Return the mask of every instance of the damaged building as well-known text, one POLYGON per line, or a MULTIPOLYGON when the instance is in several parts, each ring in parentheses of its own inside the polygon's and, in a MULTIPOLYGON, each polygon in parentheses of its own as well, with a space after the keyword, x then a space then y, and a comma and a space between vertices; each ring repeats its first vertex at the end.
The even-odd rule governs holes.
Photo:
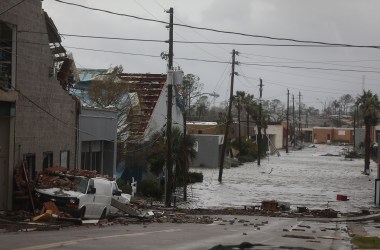
POLYGON ((76 160, 77 114, 78 103, 75 98, 69 95, 67 88, 71 85, 73 60, 69 56, 61 45, 61 39, 53 22, 48 15, 42 8, 41 1, 25 1, 11 9, 18 2, 11 0, 2 3, 2 10, 10 8, 0 16, 0 186, 0 210, 12 210, 12 203, 20 197, 13 195, 13 172, 15 166, 26 160, 27 173, 29 178, 34 178, 37 172, 52 166, 61 166, 74 169, 76 160))
MULTIPOLYGON (((167 114, 167 84, 169 81, 175 86, 174 89, 172 114, 173 118, 173 126, 177 126, 182 129, 183 118, 182 114, 183 110, 183 104, 182 99, 178 92, 178 85, 182 83, 183 72, 178 69, 165 74, 120 73, 114 80, 118 84, 123 84, 124 97, 120 97, 121 103, 111 105, 108 111, 116 110, 117 114, 117 131, 119 146, 118 151, 118 166, 124 169, 127 165, 128 178, 134 177, 134 179, 140 180, 147 171, 147 163, 139 161, 137 162, 129 156, 128 158, 123 157, 125 147, 128 151, 135 150, 140 151, 141 145, 148 141, 151 135, 165 127, 167 114)), ((113 68, 107 70, 101 69, 78 69, 81 81, 74 85, 71 92, 81 100, 84 109, 91 109, 91 112, 98 112, 97 118, 103 117, 105 111, 92 101, 88 93, 90 87, 100 81, 105 81, 107 75, 111 74, 113 68)), ((91 168, 84 162, 93 159, 87 156, 94 154, 89 146, 99 142, 95 140, 88 141, 80 139, 79 144, 80 159, 78 165, 89 170, 96 170, 95 165, 91 168)), ((81 135, 83 131, 93 134, 98 132, 91 130, 91 125, 85 126, 82 122, 82 113, 79 118, 81 135)), ((106 138, 104 134, 99 135, 100 138, 106 138)), ((101 149, 101 155, 107 153, 101 149)), ((88 137, 86 135, 80 138, 88 137)), ((112 148, 108 148, 108 152, 112 148)))

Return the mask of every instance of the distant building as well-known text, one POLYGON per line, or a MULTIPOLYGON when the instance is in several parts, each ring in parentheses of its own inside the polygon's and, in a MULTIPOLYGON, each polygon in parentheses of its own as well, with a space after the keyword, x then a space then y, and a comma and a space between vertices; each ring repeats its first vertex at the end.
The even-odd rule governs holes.
POLYGON ((316 143, 333 143, 337 142, 346 143, 353 143, 353 137, 354 133, 353 128, 345 128, 325 127, 314 127, 313 130, 313 142, 316 143))
POLYGON ((147 142, 154 133, 165 129, 167 120, 167 82, 173 83, 173 102, 172 113, 173 127, 178 127, 183 130, 183 104, 182 99, 177 90, 179 86, 182 82, 183 72, 179 69, 171 71, 167 74, 135 73, 122 73, 118 74, 115 80, 119 84, 123 84, 127 90, 126 94, 121 99, 121 103, 117 104, 118 107, 110 107, 105 110, 93 108, 97 106, 91 99, 88 94, 89 87, 96 82, 101 82, 112 70, 112 68, 107 70, 103 69, 79 69, 78 73, 81 79, 72 87, 71 92, 80 98, 83 107, 80 122, 85 118, 87 122, 81 122, 81 130, 97 135, 98 140, 94 137, 88 140, 89 136, 85 134, 81 133, 80 144, 80 156, 78 165, 83 169, 93 169, 105 174, 111 174, 108 170, 113 169, 112 175, 116 174, 115 164, 119 166, 118 170, 125 169, 129 179, 133 177, 139 181, 142 177, 143 173, 147 171, 147 162, 133 159, 133 155, 125 158, 123 150, 135 151, 138 152, 140 147, 147 148, 143 144, 147 142), (103 159, 107 153, 109 160, 106 165, 103 159), (109 131, 101 131, 99 126, 103 126, 109 131), (122 152, 119 156, 115 155, 118 150, 122 152), (91 112, 91 120, 88 116, 87 112, 91 112), (117 140, 119 144, 110 145, 117 140), (102 149, 101 145, 109 145, 102 149), (114 159, 109 158, 113 155, 114 151, 114 159), (117 135, 118 133, 118 137, 112 138, 117 135))
POLYGON ((89 170, 96 170, 98 173, 114 177, 116 176, 117 128, 118 120, 117 112, 113 110, 106 110, 82 107, 79 116, 79 127, 80 129, 78 141, 78 168, 89 170))
POLYGON ((223 141, 223 135, 198 134, 192 134, 196 140, 195 150, 197 153, 196 157, 190 162, 190 166, 193 167, 216 168, 218 168, 220 163, 221 157, 221 153, 223 141))
POLYGON ((188 122, 186 123, 187 127, 187 133, 190 134, 203 134, 214 135, 218 135, 223 133, 224 125, 223 127, 217 124, 219 123, 215 122, 188 122))

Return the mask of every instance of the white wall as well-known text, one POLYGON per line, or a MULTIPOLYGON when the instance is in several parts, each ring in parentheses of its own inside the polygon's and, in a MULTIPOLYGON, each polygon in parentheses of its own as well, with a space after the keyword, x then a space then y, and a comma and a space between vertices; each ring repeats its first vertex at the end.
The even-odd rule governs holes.
MULTIPOLYGON (((168 82, 175 84, 182 84, 182 77, 175 77, 173 81, 172 72, 173 71, 169 71, 168 74, 167 81, 160 95, 158 100, 144 134, 144 140, 147 141, 149 140, 151 135, 160 130, 165 126, 167 118, 167 86, 168 82)), ((173 85, 172 111, 172 127, 179 127, 182 132, 183 129, 183 115, 176 103, 176 91, 173 85)), ((175 74, 183 75, 183 71, 176 71, 175 74)))
MULTIPOLYGON (((267 135, 270 135, 270 139, 277 149, 279 149, 283 148, 283 126, 281 125, 268 125, 267 129, 266 130, 267 135)), ((264 136, 264 129, 262 129, 262 133, 264 136)), ((257 131, 257 127, 255 127, 255 131, 257 131)), ((257 135, 257 132, 256 133, 257 135)))

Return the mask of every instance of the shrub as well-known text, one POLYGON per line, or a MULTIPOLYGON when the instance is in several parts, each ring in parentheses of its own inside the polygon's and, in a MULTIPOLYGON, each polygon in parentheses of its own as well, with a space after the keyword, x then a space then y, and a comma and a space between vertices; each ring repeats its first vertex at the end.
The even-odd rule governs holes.
POLYGON ((238 158, 239 162, 243 163, 250 162, 254 162, 257 158, 257 156, 252 154, 248 155, 239 155, 238 158))
POLYGON ((150 178, 151 179, 145 179, 139 182, 137 188, 138 192, 142 194, 145 197, 152 198, 156 200, 161 200, 162 198, 163 192, 161 188, 160 189, 160 184, 158 180, 150 178))
POLYGON ((352 151, 348 152, 345 156, 345 158, 352 158, 357 159, 362 158, 364 158, 355 151, 352 151))
POLYGON ((121 189, 123 193, 131 194, 132 190, 132 189, 131 185, 129 185, 123 180, 119 178, 117 181, 116 181, 119 188, 120 189, 121 189))
POLYGON ((203 182, 203 173, 195 172, 189 172, 188 175, 188 182, 190 183, 203 182))

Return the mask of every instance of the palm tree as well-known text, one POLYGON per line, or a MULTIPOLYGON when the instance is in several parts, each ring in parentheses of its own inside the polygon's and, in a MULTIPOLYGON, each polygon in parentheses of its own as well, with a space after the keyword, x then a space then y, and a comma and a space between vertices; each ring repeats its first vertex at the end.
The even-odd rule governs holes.
POLYGON ((254 113, 254 111, 258 108, 253 98, 254 98, 254 96, 250 94, 247 94, 245 98, 243 100, 243 106, 246 112, 246 120, 247 138, 248 138, 250 134, 249 121, 250 115, 254 113))
POLYGON ((246 93, 243 91, 237 91, 235 96, 234 97, 234 102, 236 109, 237 107, 238 115, 238 140, 239 150, 241 150, 241 121, 240 117, 241 113, 243 100, 245 99, 246 93))
POLYGON ((370 131, 371 127, 377 125, 377 118, 380 108, 380 102, 378 98, 377 94, 373 94, 370 90, 367 91, 363 90, 363 94, 357 97, 357 104, 359 105, 359 109, 363 116, 365 127, 365 152, 364 169, 364 173, 368 175, 369 174, 370 156, 370 131))
MULTIPOLYGON (((184 136, 182 131, 177 127, 173 127, 172 132, 172 153, 173 161, 176 166, 176 174, 179 178, 181 174, 184 179, 184 184, 186 189, 188 183, 187 176, 188 171, 189 161, 193 160, 196 156, 196 152, 194 146, 196 141, 194 137, 190 135, 186 135, 184 144, 184 136)), ((147 159, 150 165, 150 170, 153 174, 158 175, 163 172, 164 167, 166 163, 166 151, 167 147, 165 145, 166 143, 164 138, 165 136, 165 131, 161 131, 153 134, 150 139, 150 145, 152 145, 149 150, 147 159)), ((170 200, 173 190, 174 186, 168 185, 167 190, 166 197, 169 202, 165 202, 167 206, 170 206, 170 200)), ((173 184, 174 180, 169 180, 168 181, 173 184)))

